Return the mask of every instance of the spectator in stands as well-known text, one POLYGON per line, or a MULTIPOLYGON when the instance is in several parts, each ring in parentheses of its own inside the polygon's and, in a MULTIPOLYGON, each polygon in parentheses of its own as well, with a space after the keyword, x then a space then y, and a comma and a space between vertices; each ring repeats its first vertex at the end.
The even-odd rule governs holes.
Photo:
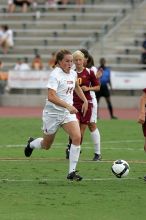
POLYGON ((141 60, 142 64, 146 64, 146 33, 144 33, 144 39, 142 43, 142 51, 141 60))
POLYGON ((17 62, 14 67, 14 70, 19 71, 21 68, 22 61, 19 57, 17 60, 17 62))
POLYGON ((13 13, 15 10, 17 6, 22 8, 22 12, 25 13, 27 12, 28 8, 33 2, 33 0, 8 0, 8 12, 13 13))
POLYGON ((3 63, 0 59, 0 70, 4 69, 3 68, 3 63))
POLYGON ((84 0, 76 0, 76 4, 79 5, 83 5, 84 4, 84 0))
POLYGON ((3 25, 1 26, 0 41, 0 45, 2 49, 4 54, 7 54, 9 49, 9 48, 13 48, 14 44, 13 35, 13 31, 7 26, 9 25, 3 25))
POLYGON ((46 7, 52 8, 56 8, 57 6, 57 1, 55 0, 47 0, 46 3, 46 7))
POLYGON ((32 63, 32 69, 35 70, 42 70, 43 68, 43 63, 41 58, 39 54, 37 54, 33 60, 32 63))
POLYGON ((52 52, 50 59, 48 61, 48 69, 53 69, 55 67, 56 57, 56 52, 52 52))
POLYGON ((100 78, 101 88, 100 86, 100 91, 95 91, 98 105, 98 119, 99 117, 99 102, 101 97, 104 97, 106 101, 107 105, 110 115, 111 119, 117 119, 117 117, 115 117, 113 113, 113 109, 110 97, 110 93, 109 86, 111 87, 110 76, 110 69, 106 66, 106 62, 105 58, 101 58, 100 61, 100 65, 99 69, 102 69, 103 70, 102 75, 100 78))
POLYGON ((22 71, 30 71, 31 69, 28 63, 28 58, 24 58, 24 59, 21 64, 19 70, 22 71))

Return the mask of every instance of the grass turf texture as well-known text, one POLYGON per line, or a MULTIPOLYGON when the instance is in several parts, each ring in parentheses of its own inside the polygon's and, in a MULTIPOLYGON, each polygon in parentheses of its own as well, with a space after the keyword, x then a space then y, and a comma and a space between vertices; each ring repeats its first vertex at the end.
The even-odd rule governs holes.
POLYGON ((97 123, 101 133, 102 157, 102 162, 92 162, 93 154, 93 145, 91 141, 89 131, 86 132, 82 148, 82 152, 78 166, 80 173, 85 179, 81 182, 67 182, 66 177, 68 170, 68 162, 65 158, 65 151, 67 140, 67 136, 62 129, 58 132, 54 143, 50 151, 34 150, 32 157, 28 159, 24 157, 23 150, 28 137, 31 135, 38 138, 42 135, 41 130, 41 120, 34 118, 30 119, 18 118, 0 118, 0 219, 5 220, 67 220, 65 219, 76 220, 82 219, 89 220, 121 220, 125 219, 130 220, 142 220, 145 215, 145 207, 146 199, 145 195, 146 185, 142 178, 146 173, 146 165, 145 154, 143 150, 143 138, 141 128, 136 121, 112 120, 101 120, 97 123), (112 160, 123 159, 128 161, 130 165, 130 173, 125 179, 119 179, 114 176, 111 171, 112 160))

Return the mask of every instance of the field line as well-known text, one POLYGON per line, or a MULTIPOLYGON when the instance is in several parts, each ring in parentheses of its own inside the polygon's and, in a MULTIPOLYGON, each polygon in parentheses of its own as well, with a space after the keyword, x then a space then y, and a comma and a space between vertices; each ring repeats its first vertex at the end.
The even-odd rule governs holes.
MULTIPOLYGON (((134 139, 132 140, 126 140, 110 141, 101 141, 101 144, 121 144, 125 143, 123 144, 128 143, 143 143, 143 140, 142 139, 136 140, 138 139, 134 140, 134 139)), ((0 144, 0 148, 6 147, 9 148, 18 148, 27 146, 24 144, 0 144)), ((93 142, 92 144, 92 140, 91 142, 83 142, 83 147, 87 149, 88 149, 92 148, 93 142)), ((53 144, 52 147, 53 149, 53 147, 58 148, 65 146, 66 146, 66 143, 57 143, 57 142, 53 144)), ((134 148, 129 148, 128 146, 128 148, 124 147, 125 149, 132 149, 134 148)), ((106 149, 110 149, 108 148, 103 148, 106 149)), ((116 149, 118 148, 114 148, 112 149, 116 149)), ((121 148, 122 150, 123 148, 123 147, 121 148)))
MULTIPOLYGON (((72 184, 72 181, 69 181, 65 179, 56 179, 58 178, 54 179, 10 179, 6 178, 4 179, 0 179, 0 182, 4 182, 2 183, 7 182, 37 182, 41 184, 43 184, 49 182, 61 182, 59 181, 67 182, 71 182, 72 184)), ((125 180, 123 181, 128 180, 133 180, 140 179, 139 177, 135 177, 129 178, 130 177, 122 178, 118 178, 112 177, 114 178, 85 178, 84 177, 83 182, 85 181, 89 181, 87 182, 92 181, 90 182, 95 181, 112 181, 115 180, 113 181, 123 180, 121 181, 125 180)))
MULTIPOLYGON (((24 157, 24 158, 19 157, 15 158, 9 157, 5 158, 7 157, 0 157, 0 162, 3 161, 18 162, 27 162, 32 161, 36 162, 35 161, 43 162, 47 161, 45 162, 56 162, 54 163, 59 162, 67 162, 68 164, 68 160, 67 160, 63 158, 43 158, 45 157, 30 158, 28 159, 24 157)), ((100 161, 96 162, 98 161, 96 161, 85 159, 80 159, 79 162, 82 163, 92 163, 96 164, 105 163, 113 163, 113 160, 104 159, 100 161)), ((127 160, 128 163, 139 164, 146 164, 146 161, 142 160, 127 160)))

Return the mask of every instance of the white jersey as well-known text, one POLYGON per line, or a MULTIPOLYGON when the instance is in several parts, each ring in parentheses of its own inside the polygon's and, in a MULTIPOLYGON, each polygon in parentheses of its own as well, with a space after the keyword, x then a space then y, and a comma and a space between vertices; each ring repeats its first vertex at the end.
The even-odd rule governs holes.
MULTIPOLYGON (((48 84, 47 83, 47 88, 49 88, 55 90, 57 95, 60 99, 65 101, 67 103, 71 105, 73 105, 73 93, 75 86, 75 85, 77 78, 77 74, 74 70, 70 70, 70 73, 68 74, 64 72, 63 71, 60 67, 56 67, 51 73, 49 77, 48 84)), ((45 109, 51 111, 59 111, 59 113, 64 113, 69 111, 65 108, 57 105, 47 100, 46 99, 46 104, 45 109)))

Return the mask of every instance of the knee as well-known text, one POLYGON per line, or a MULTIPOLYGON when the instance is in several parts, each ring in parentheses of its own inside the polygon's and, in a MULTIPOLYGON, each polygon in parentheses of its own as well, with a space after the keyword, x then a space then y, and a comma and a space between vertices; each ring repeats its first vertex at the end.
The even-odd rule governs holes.
POLYGON ((79 134, 75 136, 72 138, 72 144, 76 145, 80 145, 81 141, 81 135, 79 134))
POLYGON ((41 144, 42 145, 42 149, 47 150, 49 150, 51 148, 51 144, 50 146, 49 144, 44 142, 43 140, 41 144))
POLYGON ((89 122, 88 127, 91 133, 92 132, 96 130, 96 123, 90 123, 89 122))

